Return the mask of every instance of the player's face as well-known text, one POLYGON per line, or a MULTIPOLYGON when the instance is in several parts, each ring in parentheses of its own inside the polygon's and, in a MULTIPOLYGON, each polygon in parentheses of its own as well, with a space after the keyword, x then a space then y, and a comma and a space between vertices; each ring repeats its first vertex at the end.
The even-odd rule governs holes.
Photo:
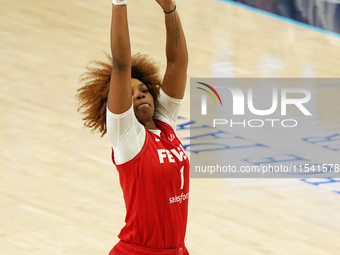
POLYGON ((134 112, 139 122, 143 124, 146 120, 152 119, 154 112, 154 100, 147 86, 137 79, 131 79, 132 95, 133 104, 134 112))

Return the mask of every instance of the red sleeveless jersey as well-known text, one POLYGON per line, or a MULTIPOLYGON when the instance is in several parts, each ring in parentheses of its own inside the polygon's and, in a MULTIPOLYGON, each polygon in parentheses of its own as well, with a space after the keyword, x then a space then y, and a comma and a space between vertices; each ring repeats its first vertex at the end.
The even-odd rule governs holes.
POLYGON ((120 182, 123 192, 127 214, 125 220, 126 224, 121 231, 118 237, 124 242, 157 249, 171 249, 183 245, 186 231, 188 209, 189 187, 189 160, 181 143, 177 137, 173 129, 167 124, 163 122, 155 120, 155 124, 161 132, 161 137, 158 136, 146 129, 146 135, 144 144, 142 149, 132 160, 120 165, 115 165, 119 173, 120 182))

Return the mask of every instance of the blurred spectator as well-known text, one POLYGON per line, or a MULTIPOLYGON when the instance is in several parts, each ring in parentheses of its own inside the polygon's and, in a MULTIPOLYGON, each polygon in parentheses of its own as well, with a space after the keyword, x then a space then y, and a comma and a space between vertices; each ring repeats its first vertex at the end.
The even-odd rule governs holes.
POLYGON ((337 33, 340 33, 340 0, 233 0, 235 1, 244 4, 266 11, 288 18, 305 23, 337 33))
POLYGON ((252 7, 255 7, 255 0, 236 0, 236 2, 238 2, 242 4, 248 5, 252 7))
POLYGON ((330 0, 296 0, 296 4, 301 14, 300 22, 301 21, 311 25, 328 30, 333 32, 340 33, 340 1, 330 0))
POLYGON ((296 20, 297 20, 301 17, 298 16, 300 16, 296 6, 295 0, 277 0, 277 7, 279 15, 284 16, 282 17, 290 18, 296 20))
POLYGON ((255 0, 255 7, 262 10, 270 12, 276 14, 278 14, 277 5, 276 0, 255 0))

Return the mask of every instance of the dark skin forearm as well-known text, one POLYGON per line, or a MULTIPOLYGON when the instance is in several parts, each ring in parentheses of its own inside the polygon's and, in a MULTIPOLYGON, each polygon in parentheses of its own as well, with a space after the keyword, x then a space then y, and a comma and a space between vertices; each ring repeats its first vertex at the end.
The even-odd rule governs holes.
POLYGON ((108 107, 110 111, 117 114, 122 113, 129 109, 131 106, 131 51, 127 15, 127 6, 125 5, 120 6, 112 5, 111 39, 111 49, 113 61, 113 65, 111 74, 110 87, 108 97, 108 107))
POLYGON ((179 16, 176 10, 169 14, 165 14, 166 36, 166 54, 168 62, 187 63, 188 61, 188 56, 186 42, 184 34, 179 16))
MULTIPOLYGON (((163 81, 162 88, 165 93, 171 97, 181 99, 184 95, 186 84, 187 75, 188 57, 187 47, 185 37, 177 9, 168 14, 165 13, 166 41, 166 46, 167 66, 165 75, 163 81)), ((163 11, 168 12, 174 9, 175 5, 176 5, 175 0, 156 0, 163 10, 163 11)))
POLYGON ((111 33, 111 50, 114 63, 114 69, 116 63, 118 66, 125 65, 130 65, 131 61, 131 51, 129 33, 128 29, 127 12, 127 6, 125 5, 120 6, 112 5, 112 10, 111 33))

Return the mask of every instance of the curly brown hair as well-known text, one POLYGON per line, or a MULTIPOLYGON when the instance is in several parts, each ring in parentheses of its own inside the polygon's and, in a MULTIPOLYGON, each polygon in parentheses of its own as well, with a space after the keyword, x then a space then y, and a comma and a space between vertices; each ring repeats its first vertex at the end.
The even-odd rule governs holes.
MULTIPOLYGON (((106 123, 106 108, 112 68, 112 59, 111 55, 107 54, 108 62, 96 61, 90 61, 86 68, 88 70, 80 76, 80 82, 85 85, 77 90, 77 98, 79 105, 78 111, 84 115, 84 126, 89 128, 93 131, 99 131, 103 137, 107 132, 106 123)), ((139 80, 147 86, 156 104, 161 83, 160 74, 159 76, 160 66, 146 54, 136 53, 138 54, 133 55, 131 61, 131 77, 139 80)))

